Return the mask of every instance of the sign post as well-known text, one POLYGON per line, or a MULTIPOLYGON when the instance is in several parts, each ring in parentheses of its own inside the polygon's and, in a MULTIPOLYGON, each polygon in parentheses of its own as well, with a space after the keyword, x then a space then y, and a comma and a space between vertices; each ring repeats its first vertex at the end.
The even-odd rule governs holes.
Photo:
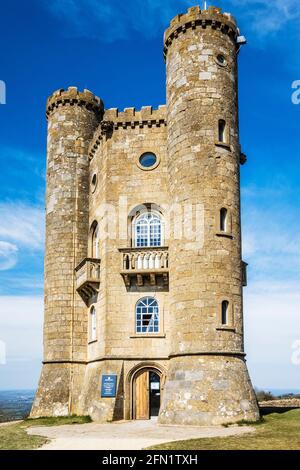
POLYGON ((116 389, 117 379, 117 375, 102 375, 101 386, 101 397, 116 397, 116 389))

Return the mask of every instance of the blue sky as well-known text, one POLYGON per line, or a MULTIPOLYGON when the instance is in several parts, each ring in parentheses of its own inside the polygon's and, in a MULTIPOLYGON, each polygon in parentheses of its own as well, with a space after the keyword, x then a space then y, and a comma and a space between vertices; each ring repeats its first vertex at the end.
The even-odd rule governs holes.
MULTIPOLYGON (((0 105, 0 345, 6 343, 7 363, 0 366, 0 389, 36 387, 42 354, 44 202, 46 142, 45 99, 56 89, 73 85, 91 90, 103 99, 106 107, 155 106, 165 103, 165 68, 162 53, 162 35, 171 17, 198 2, 181 0, 55 0, 7 1, 1 0, 1 46, 0 79, 5 81, 7 89, 6 105, 0 105)), ((242 169, 242 205, 244 258, 249 264, 249 285, 245 290, 246 347, 249 368, 255 385, 259 387, 300 389, 300 366, 291 362, 293 346, 300 337, 300 259, 299 174, 300 152, 299 127, 300 105, 291 104, 292 82, 300 79, 300 0, 223 0, 214 3, 237 17, 242 33, 248 38, 248 45, 242 48, 239 61, 239 72, 241 143, 249 161, 242 169)))

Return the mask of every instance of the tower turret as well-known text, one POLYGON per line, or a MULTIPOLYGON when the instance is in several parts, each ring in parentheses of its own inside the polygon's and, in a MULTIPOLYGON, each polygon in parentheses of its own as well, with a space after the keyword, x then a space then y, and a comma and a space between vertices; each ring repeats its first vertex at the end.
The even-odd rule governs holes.
POLYGON ((81 260, 87 256, 89 185, 89 168, 88 147, 93 134, 103 115, 103 102, 87 90, 79 92, 76 87, 69 87, 67 91, 57 90, 47 101, 48 136, 47 155, 46 225, 45 280, 44 356, 44 363, 39 385, 32 411, 31 416, 63 415, 76 411, 77 398, 80 393, 85 367, 87 346, 87 318, 85 305, 76 291, 75 284, 74 269, 81 260))
POLYGON ((243 346, 242 277, 240 218, 240 179, 239 175, 240 155, 238 124, 237 78, 237 42, 238 30, 234 17, 213 6, 202 12, 199 7, 192 7, 185 14, 175 16, 164 35, 164 52, 166 60, 167 88, 167 139, 170 200, 183 208, 187 203, 194 208, 194 219, 189 221, 193 227, 197 226, 195 219, 200 212, 203 216, 202 233, 198 240, 191 240, 186 237, 171 237, 169 245, 170 271, 170 319, 172 326, 170 360, 160 417, 160 423, 185 424, 216 424, 244 419, 258 419, 258 410, 256 400, 246 367, 243 346))

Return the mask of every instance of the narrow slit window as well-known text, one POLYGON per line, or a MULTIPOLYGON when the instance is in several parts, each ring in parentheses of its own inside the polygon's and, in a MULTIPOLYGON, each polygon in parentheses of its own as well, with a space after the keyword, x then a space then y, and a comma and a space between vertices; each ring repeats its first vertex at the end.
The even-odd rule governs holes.
POLYGON ((95 258, 99 258, 100 254, 99 251, 99 241, 100 243, 99 236, 99 227, 97 223, 94 227, 92 237, 92 257, 95 258))
POLYGON ((221 320, 222 325, 228 325, 228 316, 229 302, 227 300, 223 300, 225 301, 222 301, 222 305, 221 320))
POLYGON ((228 212, 226 208, 222 208, 220 211, 220 231, 223 232, 227 232, 228 212))
POLYGON ((96 341, 97 337, 97 323, 96 310, 94 306, 93 306, 90 311, 90 341, 96 341))
POLYGON ((218 125, 218 134, 219 142, 225 143, 226 141, 226 124, 225 120, 221 119, 220 118, 218 125))

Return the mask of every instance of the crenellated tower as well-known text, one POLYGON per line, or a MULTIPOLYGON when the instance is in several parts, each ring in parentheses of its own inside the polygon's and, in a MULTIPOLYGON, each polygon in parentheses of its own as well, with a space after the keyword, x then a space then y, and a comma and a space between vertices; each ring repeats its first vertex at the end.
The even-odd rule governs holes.
POLYGON ((47 151, 46 227, 45 270, 44 354, 43 369, 31 416, 64 415, 76 411, 76 403, 82 384, 87 351, 87 318, 85 306, 75 289, 74 269, 83 258, 87 256, 87 244, 89 213, 89 169, 88 146, 96 128, 103 115, 103 102, 87 90, 79 92, 76 87, 70 87, 66 90, 57 90, 47 101, 48 136, 47 151))
POLYGON ((160 423, 201 424, 217 424, 240 419, 256 419, 258 415, 257 404, 245 364, 243 344, 242 275, 240 216, 240 152, 238 118, 237 77, 238 28, 233 17, 214 7, 201 11, 199 7, 191 7, 186 14, 175 16, 164 35, 164 50, 166 61, 167 91, 167 144, 170 199, 182 206, 189 203, 203 215, 199 229, 204 232, 193 242, 186 238, 170 239, 169 249, 170 263, 174 268, 170 273, 170 313, 172 320, 170 363, 160 415, 160 423))

